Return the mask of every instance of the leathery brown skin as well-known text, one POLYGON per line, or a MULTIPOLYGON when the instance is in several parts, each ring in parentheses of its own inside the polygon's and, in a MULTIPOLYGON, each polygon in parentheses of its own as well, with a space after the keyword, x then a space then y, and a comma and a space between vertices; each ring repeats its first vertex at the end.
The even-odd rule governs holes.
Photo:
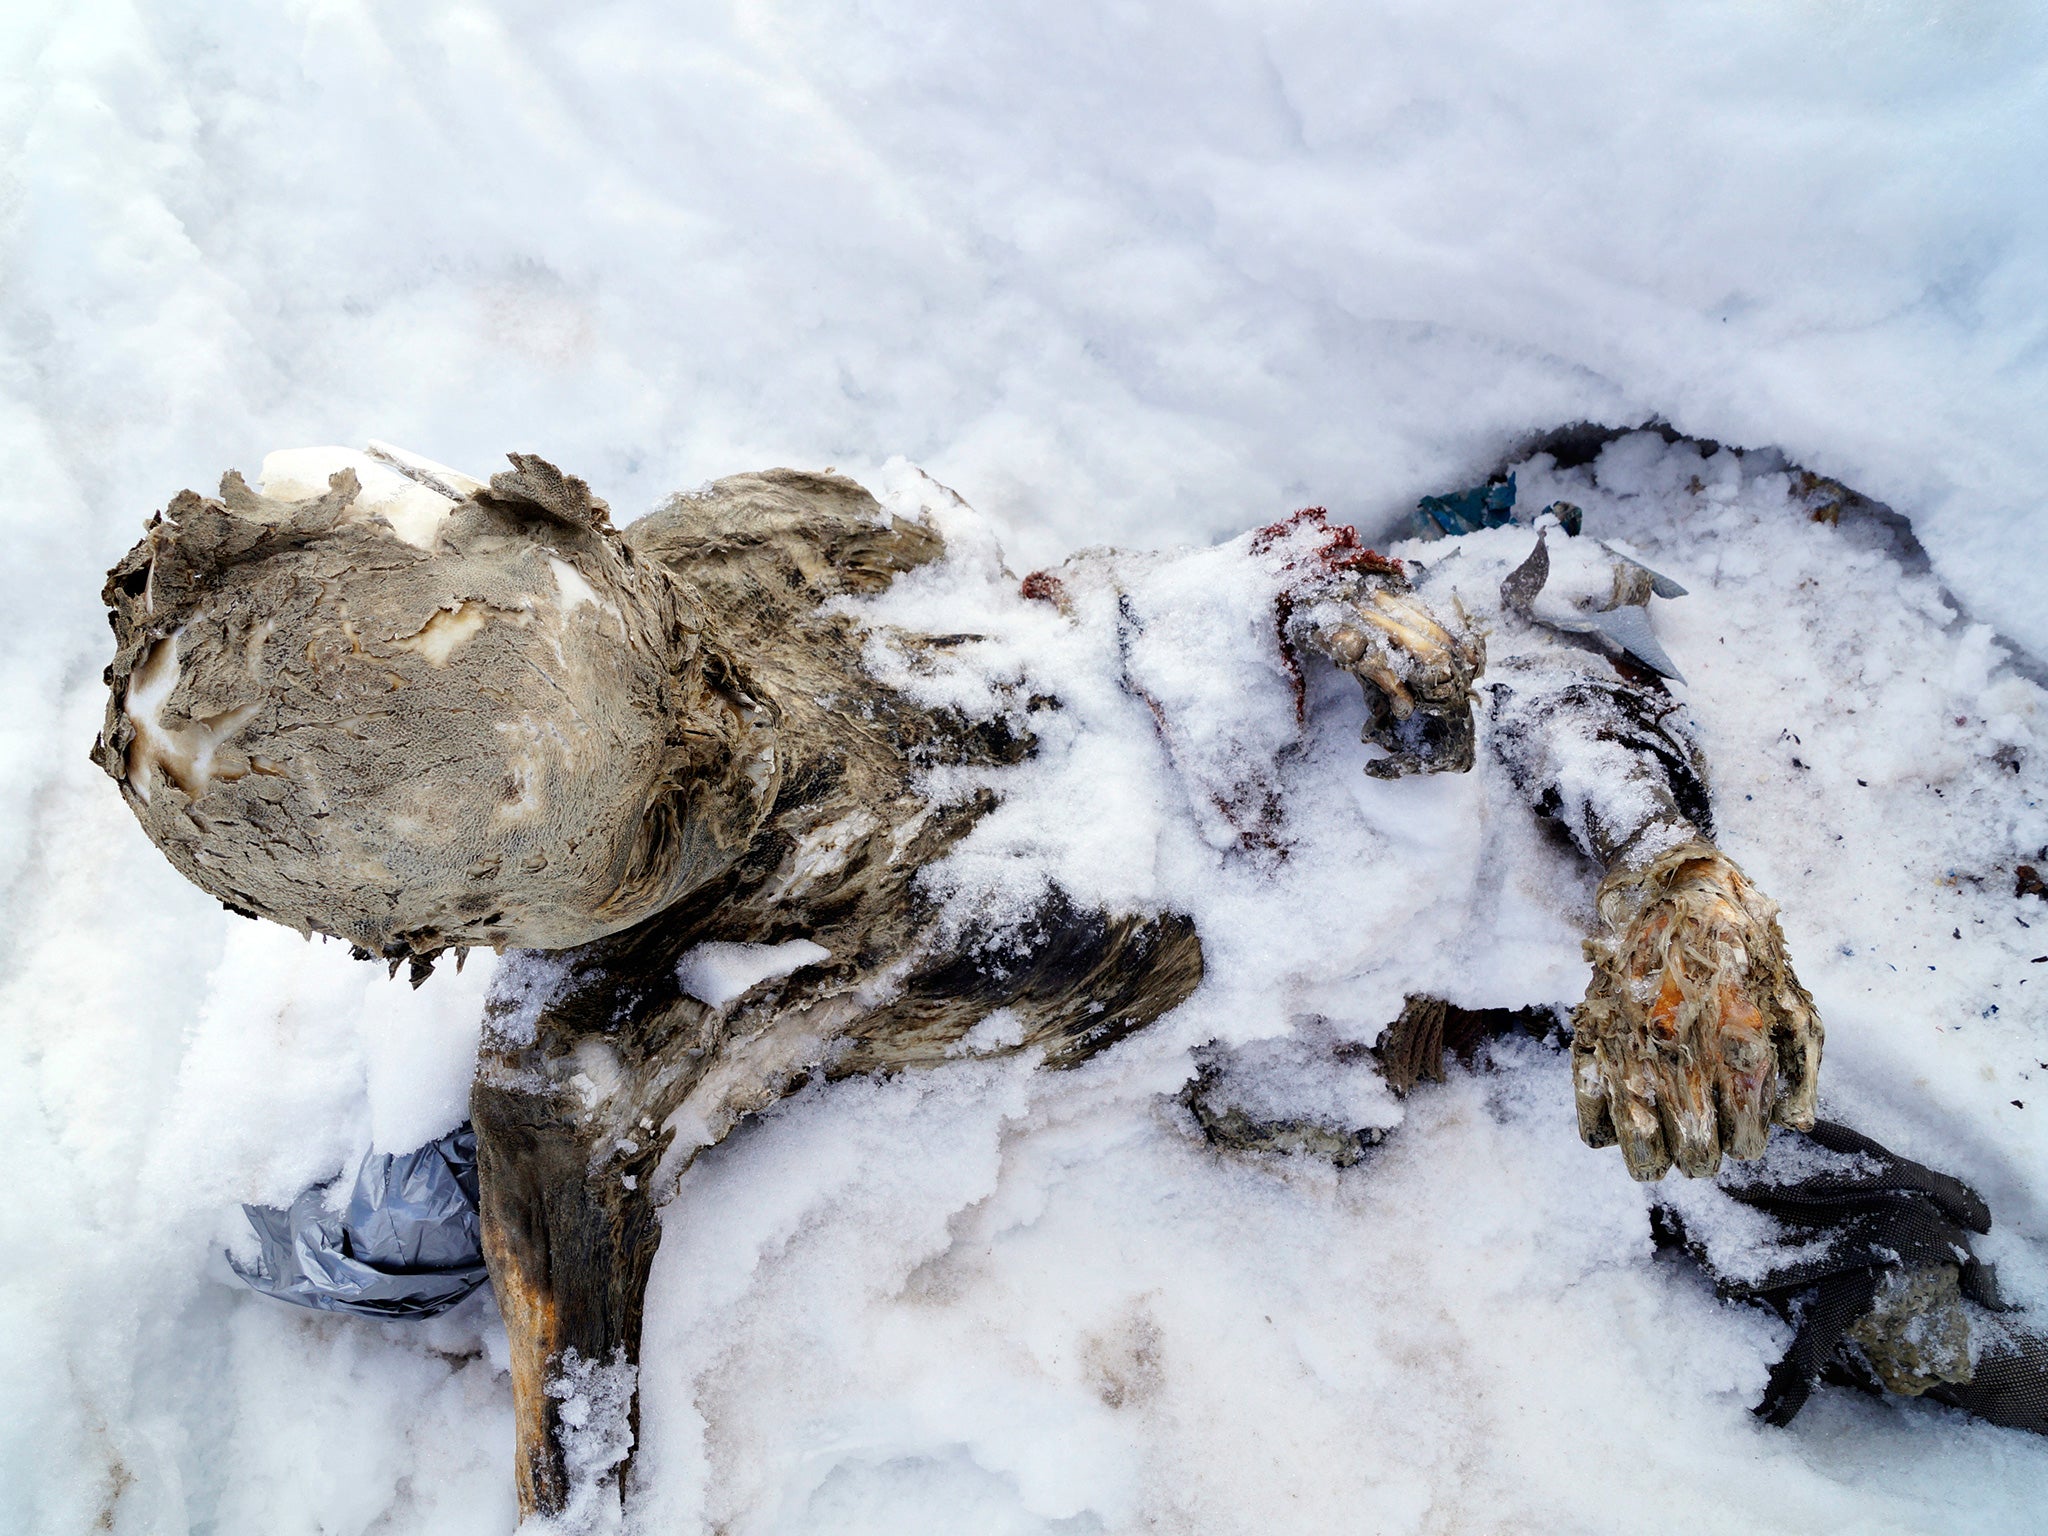
POLYGON ((1813 1125, 1823 1029, 1810 997, 1791 971, 1775 907, 1718 848, 1690 841, 1641 865, 1618 867, 1603 880, 1597 902, 1607 932, 1584 946, 1595 971, 1585 999, 1574 1013, 1573 1069, 1580 1133, 1593 1148, 1619 1144, 1628 1170, 1637 1180, 1657 1180, 1675 1163, 1689 1177, 1715 1174, 1724 1154, 1745 1160, 1762 1154, 1773 1122, 1805 1130, 1813 1125))
MULTIPOLYGON (((605 1159, 569 1118, 552 1112, 543 1096, 517 1094, 480 1082, 472 1094, 472 1119, 477 1131, 481 1234, 495 1298, 507 1331, 516 1425, 515 1475, 522 1517, 563 1511, 572 1492, 560 1431, 561 1400, 547 1391, 568 1358, 637 1368, 645 1288, 659 1237, 658 1212, 645 1185, 590 1175, 605 1159)), ((638 1393, 629 1407, 629 1425, 637 1439, 638 1393)))
MULTIPOLYGON (((694 1153, 807 1079, 939 1065, 990 1012, 1008 1008, 1049 1067, 1074 1065, 1180 1004, 1201 980, 1201 944, 1183 915, 1098 913, 1050 899, 1014 932, 976 934, 1010 962, 994 969, 948 943, 914 881, 996 803, 992 791, 935 803, 922 790, 925 765, 1008 766, 1030 755, 1033 701, 1011 700, 986 719, 922 707, 866 672, 861 628, 833 600, 875 590, 944 552, 931 528, 891 518, 852 480, 781 470, 731 478, 617 530, 584 483, 522 455, 511 472, 448 504, 430 538, 402 540, 362 509, 356 471, 335 471, 324 496, 287 502, 256 494, 231 475, 220 499, 182 495, 111 575, 106 594, 117 632, 107 727, 93 754, 177 868, 237 911, 340 937, 423 978, 441 951, 478 943, 516 949, 493 986, 473 1091, 483 1246, 511 1349, 521 1515, 558 1515, 623 1478, 638 1407, 634 1371, 661 1199, 694 1153), (678 962, 699 943, 772 945, 809 939, 827 956, 714 1007, 684 993, 678 962), (627 1421, 598 1426, 601 1456, 562 1410, 588 1368, 606 1371, 608 1401, 627 1421)), ((943 647, 961 638, 897 634, 901 647, 943 647)))
POLYGON ((1485 639, 1468 625, 1453 632, 1400 580, 1370 576, 1336 603, 1326 600, 1309 609, 1301 638, 1361 681, 1370 713, 1362 739, 1385 746, 1391 755, 1368 763, 1365 770, 1377 777, 1398 777, 1417 772, 1465 772, 1473 765, 1475 746, 1471 706, 1473 682, 1485 665, 1485 639))

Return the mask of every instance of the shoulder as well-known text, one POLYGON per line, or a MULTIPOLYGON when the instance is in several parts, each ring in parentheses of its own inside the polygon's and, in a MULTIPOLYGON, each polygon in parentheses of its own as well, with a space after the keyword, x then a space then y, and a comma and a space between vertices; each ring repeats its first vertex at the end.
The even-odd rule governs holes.
POLYGON ((701 491, 673 496, 623 532, 628 544, 696 584, 739 582, 765 594, 800 595, 814 602, 881 589, 897 575, 938 558, 944 551, 943 539, 931 527, 891 515, 856 481, 836 474, 779 468, 722 478, 701 491))

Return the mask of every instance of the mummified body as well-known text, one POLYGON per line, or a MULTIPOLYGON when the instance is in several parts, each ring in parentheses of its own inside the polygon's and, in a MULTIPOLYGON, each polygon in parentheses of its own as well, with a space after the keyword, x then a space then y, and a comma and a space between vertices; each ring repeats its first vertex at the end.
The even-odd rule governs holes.
MULTIPOLYGON (((851 480, 785 471, 731 478, 617 531, 584 484, 528 457, 488 486, 395 453, 343 466, 268 467, 262 496, 230 474, 218 501, 182 494, 108 580, 118 651, 98 759, 176 867, 235 910, 334 936, 421 975, 444 950, 514 948, 495 988, 474 1095, 486 1258, 511 1339, 523 1509, 557 1511, 571 1495, 555 1383, 635 1365, 659 1196, 685 1158, 806 1078, 937 1064, 989 1015, 1007 1009, 1003 1045, 1071 1065, 1172 1009, 1200 982, 1201 945, 1185 916, 1087 911, 1057 893, 999 931, 958 931, 915 882, 991 808, 990 791, 942 801, 922 788, 934 766, 1015 764, 1032 752, 1032 718, 1059 701, 1021 689, 1002 713, 971 718, 916 704, 863 667, 861 628, 842 604, 944 554, 932 529, 888 516, 851 480), (730 945, 754 967, 733 992, 691 983, 692 965, 730 945)), ((1700 759, 1669 696, 1589 651, 1506 656, 1486 678, 1499 740, 1523 791, 1608 868, 1595 970, 1574 1043, 1581 1130, 1595 1146, 1617 1141, 1638 1178, 1757 1155, 1772 1121, 1811 1124, 1820 1027, 1786 963, 1771 906, 1711 844, 1700 759)), ((1316 516, 1298 517, 1252 537, 1290 658, 1324 658, 1364 683, 1381 776, 1472 766, 1472 696, 1485 648, 1461 616, 1433 614, 1400 569, 1316 516)), ((966 637, 916 634, 896 643, 937 655, 966 637)), ((1041 573, 1025 592, 1064 604, 1060 573, 1041 573)), ((1256 799, 1219 808, 1255 840, 1256 799)))

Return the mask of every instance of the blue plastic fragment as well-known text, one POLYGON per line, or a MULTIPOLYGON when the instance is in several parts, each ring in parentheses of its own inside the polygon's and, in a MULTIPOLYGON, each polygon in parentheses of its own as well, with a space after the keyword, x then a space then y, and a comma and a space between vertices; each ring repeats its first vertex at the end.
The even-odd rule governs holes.
POLYGON ((1504 526, 1513 520, 1512 512, 1516 498, 1515 476, 1511 471, 1504 481, 1495 481, 1444 496, 1422 497, 1417 504, 1416 518, 1425 536, 1451 535, 1504 526))
POLYGON ((230 1255, 229 1263, 246 1283, 261 1293, 302 1307, 388 1318, 426 1318, 448 1309, 486 1282, 478 1219, 475 1134, 467 1124, 409 1153, 367 1157, 359 1168, 348 1203, 338 1212, 328 1202, 332 1180, 301 1192, 287 1209, 245 1204, 244 1211, 261 1245, 253 1264, 245 1265, 230 1255))

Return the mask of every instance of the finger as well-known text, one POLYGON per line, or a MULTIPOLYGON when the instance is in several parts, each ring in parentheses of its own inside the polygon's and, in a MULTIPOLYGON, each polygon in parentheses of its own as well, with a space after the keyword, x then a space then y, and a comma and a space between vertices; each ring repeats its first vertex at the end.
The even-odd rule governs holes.
POLYGON ((1337 625, 1323 636, 1321 642, 1332 658, 1342 667, 1351 668, 1357 665, 1367 649, 1368 642, 1365 634, 1352 625, 1337 625))
MULTIPOLYGON (((1606 1119, 1595 1118, 1595 1132, 1611 1132, 1632 1178, 1655 1182, 1671 1165, 1653 1079, 1643 1059, 1649 1044, 1643 1035, 1640 1007, 1634 1000, 1656 949, 1638 934, 1624 954, 1612 942, 1588 941, 1585 952, 1595 967, 1586 998, 1574 1015, 1575 1058, 1582 1046, 1588 1056, 1583 1068, 1575 1061, 1575 1079, 1583 1075, 1588 1084, 1580 1103, 1597 1098, 1606 1119)), ((1587 1134, 1583 1110, 1581 1135, 1590 1145, 1602 1145, 1587 1134)))
POLYGON ((1371 607, 1359 609, 1359 617, 1388 636, 1395 646, 1427 664, 1440 664, 1448 660, 1452 649, 1452 637, 1416 599, 1377 589, 1371 595, 1371 607))
POLYGON ((1731 980, 1723 982, 1718 995, 1719 1029, 1716 1089, 1723 1146, 1730 1157, 1746 1160, 1761 1156, 1767 1144, 1779 1069, 1769 1021, 1750 997, 1745 986, 1731 980))
POLYGON ((1776 1063, 1780 1078, 1774 1120, 1798 1130, 1810 1130, 1816 1118, 1818 1077, 1824 1039, 1823 1026, 1804 989, 1794 982, 1782 989, 1778 1002, 1782 1016, 1773 1032, 1777 1048, 1776 1063))
POLYGON ((1659 1113, 1651 1068, 1633 1042, 1620 1050, 1612 1047, 1620 1042, 1596 1042, 1606 1083, 1613 1124, 1627 1170, 1637 1181, 1652 1182, 1661 1179, 1672 1163, 1659 1113))
POLYGON ((1610 1110, 1606 1082, 1590 1035, 1576 1027, 1572 1047, 1573 1081, 1579 1133, 1586 1146, 1597 1149, 1615 1145, 1618 1139, 1610 1110))
POLYGON ((1382 630, 1370 614, 1360 614, 1361 619, 1375 627, 1362 630, 1350 624, 1340 625, 1324 634, 1321 642, 1325 650, 1338 664, 1381 692, 1396 721, 1406 720, 1416 708, 1416 702, 1397 670, 1382 630))
POLYGON ((1406 721, 1416 710, 1416 701, 1403 681, 1393 670, 1369 652, 1354 669, 1361 678, 1379 689, 1384 696, 1395 721, 1406 721))
POLYGON ((1810 995, 1796 978, 1787 955, 1775 905, 1757 893, 1749 904, 1756 934, 1753 973, 1761 978, 1757 990, 1769 1016, 1778 1078, 1772 1119, 1796 1129, 1810 1129, 1816 1117, 1818 1081, 1824 1032, 1810 995))
POLYGON ((1661 985, 1648 1010, 1645 1034, 1652 1050, 1649 1057, 1667 1149, 1680 1170, 1688 1177, 1709 1177, 1720 1168, 1721 1152, 1714 1092, 1714 1065, 1702 1039, 1711 1020, 1702 1019, 1699 1001, 1690 996, 1676 963, 1667 968, 1661 985))

